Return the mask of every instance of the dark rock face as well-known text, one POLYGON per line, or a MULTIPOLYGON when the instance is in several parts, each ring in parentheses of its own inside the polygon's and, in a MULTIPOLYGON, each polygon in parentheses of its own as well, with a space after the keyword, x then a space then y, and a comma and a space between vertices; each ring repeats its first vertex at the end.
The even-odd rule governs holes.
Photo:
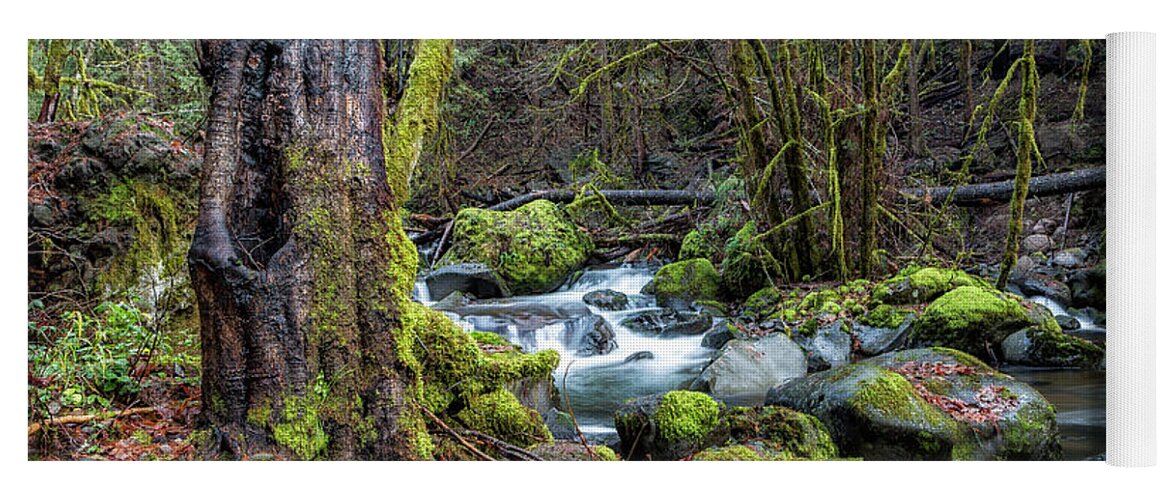
POLYGON ((628 297, 623 293, 608 289, 606 290, 598 290, 587 293, 583 297, 583 301, 587 304, 609 311, 619 311, 627 308, 628 304, 628 297))
POLYGON ((701 342, 701 346, 714 349, 720 349, 729 341, 737 338, 739 331, 736 326, 731 323, 724 321, 719 321, 705 333, 701 342))
POLYGON ((861 362, 810 375, 770 390, 765 403, 785 406, 816 417, 825 424, 843 456, 877 460, 964 460, 1009 459, 1037 460, 1061 458, 1054 408, 1032 387, 999 373, 969 355, 949 349, 932 348, 893 352, 861 362))
MULTIPOLYGON (((117 294, 134 288, 147 272, 162 264, 163 276, 154 277, 162 282, 186 283, 186 252, 191 241, 190 230, 197 211, 197 195, 201 158, 194 152, 182 147, 165 122, 140 115, 111 114, 91 122, 40 124, 29 124, 28 142, 29 160, 28 221, 28 283, 30 291, 45 292, 60 290, 109 290, 117 294)), ((186 308, 191 299, 177 297, 186 308)))
POLYGON ((854 322, 853 331, 854 338, 858 340, 859 346, 858 352, 863 355, 872 356, 886 353, 903 347, 916 317, 913 313, 908 313, 897 327, 889 328, 867 325, 862 322, 854 322))
POLYGON ((498 277, 487 265, 476 263, 464 263, 444 266, 433 271, 426 276, 425 280, 431 295, 431 299, 438 301, 443 299, 453 292, 458 291, 466 293, 480 299, 495 298, 504 296, 498 277))
POLYGON ((605 319, 600 316, 592 314, 566 322, 565 345, 576 348, 578 355, 593 355, 608 354, 617 348, 614 332, 605 319))
POLYGON ((1056 332, 1036 327, 1029 327, 1016 332, 1005 339, 1001 346, 1005 359, 1009 363, 1028 366, 1080 368, 1087 369, 1104 369, 1105 351, 1100 347, 1092 343, 1065 333, 1056 332))
POLYGON ((1092 268, 1078 271, 1070 275, 1067 283, 1071 291, 1072 303, 1075 307, 1084 307, 1089 306, 1101 310, 1106 310, 1106 266, 1104 262, 1092 268))
POLYGON ((1070 288, 1063 283, 1057 280, 1045 275, 1037 273, 1026 273, 1015 283, 1020 289, 1022 294, 1030 297, 1037 296, 1042 296, 1050 299, 1063 306, 1068 306, 1071 302, 1072 297, 1070 288))
POLYGON ((658 310, 638 313, 622 321, 622 325, 638 333, 660 336, 700 335, 710 329, 714 323, 711 314, 669 310, 658 310))
POLYGON ((820 371, 849 363, 853 339, 844 320, 838 320, 826 326, 820 327, 810 334, 802 333, 807 329, 801 328, 793 334, 793 339, 806 353, 809 371, 820 371))

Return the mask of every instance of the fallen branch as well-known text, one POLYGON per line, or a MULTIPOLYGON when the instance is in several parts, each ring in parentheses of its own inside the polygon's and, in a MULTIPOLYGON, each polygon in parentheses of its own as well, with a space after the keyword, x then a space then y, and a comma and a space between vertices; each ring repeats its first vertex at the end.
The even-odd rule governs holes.
POLYGON ((112 411, 93 414, 77 415, 69 415, 58 417, 54 417, 49 419, 31 423, 28 427, 28 435, 31 436, 39 431, 43 427, 52 425, 75 424, 87 423, 93 420, 102 420, 127 416, 157 413, 159 409, 152 407, 129 408, 121 411, 112 411))
MULTIPOLYGON (((712 205, 715 201, 715 191, 659 190, 598 190, 597 193, 605 197, 611 204, 627 206, 634 205, 652 206, 657 205, 712 205)), ((560 189, 538 191, 519 196, 504 202, 488 207, 487 210, 500 211, 512 210, 532 201, 542 199, 554 202, 569 202, 574 200, 578 193, 573 190, 560 189)))
POLYGON ((513 460, 534 461, 544 461, 540 457, 524 449, 511 444, 490 435, 477 431, 469 429, 460 429, 458 432, 484 442, 492 446, 505 457, 513 460))
POLYGON ((456 431, 452 429, 425 407, 421 405, 417 405, 425 414, 443 430, 456 439, 462 445, 479 458, 488 461, 495 461, 494 459, 481 451, 463 438, 456 431))

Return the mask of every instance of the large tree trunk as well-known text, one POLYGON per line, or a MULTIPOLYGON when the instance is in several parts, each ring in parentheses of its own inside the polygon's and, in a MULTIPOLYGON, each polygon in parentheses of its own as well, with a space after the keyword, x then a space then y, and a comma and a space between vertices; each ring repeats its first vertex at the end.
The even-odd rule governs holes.
POLYGON ((288 449, 301 458, 403 458, 408 447, 398 440, 405 385, 395 368, 393 332, 401 327, 395 289, 412 286, 388 272, 396 256, 396 206, 405 201, 391 196, 383 150, 382 66, 377 43, 370 41, 322 41, 203 41, 204 66, 212 86, 198 223, 188 262, 199 302, 203 350, 203 392, 206 414, 226 449, 237 456, 288 449), (372 427, 373 440, 358 434, 372 427))

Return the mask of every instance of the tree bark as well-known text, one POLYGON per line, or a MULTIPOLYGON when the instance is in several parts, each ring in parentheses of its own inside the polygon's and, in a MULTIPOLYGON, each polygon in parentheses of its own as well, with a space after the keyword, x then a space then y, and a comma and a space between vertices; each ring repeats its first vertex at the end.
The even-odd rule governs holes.
POLYGON ((864 42, 863 53, 863 81, 865 101, 865 111, 863 121, 863 134, 862 201, 861 219, 862 225, 858 259, 858 271, 864 277, 870 277, 876 250, 876 236, 878 193, 878 187, 882 156, 880 136, 882 132, 879 120, 878 97, 878 81, 876 65, 877 53, 875 40, 869 39, 864 42))
POLYGON ((46 53, 46 63, 41 81, 44 94, 40 111, 36 123, 48 123, 54 121, 60 98, 60 84, 62 67, 69 53, 69 49, 66 40, 53 39, 48 42, 46 53))

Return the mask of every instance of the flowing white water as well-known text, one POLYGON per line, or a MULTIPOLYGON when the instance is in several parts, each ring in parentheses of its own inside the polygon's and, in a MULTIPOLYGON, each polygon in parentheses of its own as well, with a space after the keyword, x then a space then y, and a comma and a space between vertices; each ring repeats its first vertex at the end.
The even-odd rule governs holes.
MULTIPOLYGON (((461 311, 464 315, 448 313, 467 330, 493 331, 530 352, 547 349, 558 351, 562 360, 554 375, 558 390, 562 390, 562 400, 570 405, 584 433, 592 436, 613 434, 613 413, 626 399, 686 387, 697 376, 711 356, 712 350, 701 346, 702 335, 680 336, 655 336, 637 333, 621 325, 622 321, 640 312, 658 310, 652 297, 639 292, 653 278, 653 269, 643 266, 624 266, 589 268, 573 283, 547 294, 477 301, 461 311), (580 355, 575 346, 567 345, 567 323, 590 313, 603 317, 613 331, 617 347, 611 353, 596 355, 580 355), (609 289, 628 295, 629 308, 619 311, 608 311, 586 305, 582 299, 589 292, 609 289), (650 352, 650 358, 626 361, 628 357, 641 352, 650 352)), ((420 279, 415 288, 416 299, 427 305, 434 305, 424 282, 420 279)))
POLYGON ((1105 332, 1105 328, 1101 325, 1097 325, 1091 317, 1080 311, 1072 310, 1067 309, 1052 299, 1042 296, 1034 296, 1027 299, 1031 301, 1046 307, 1054 316, 1063 315, 1071 317, 1077 320, 1079 324, 1079 328, 1074 333, 1080 333, 1084 336, 1093 336, 1095 335, 1104 336, 1105 332))

